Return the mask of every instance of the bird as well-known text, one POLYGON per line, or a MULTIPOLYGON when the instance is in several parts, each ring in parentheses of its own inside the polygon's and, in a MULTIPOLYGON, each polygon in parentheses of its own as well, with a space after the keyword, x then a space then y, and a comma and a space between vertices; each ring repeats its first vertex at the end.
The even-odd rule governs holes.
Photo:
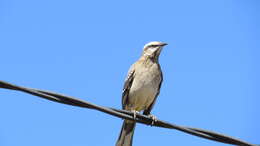
MULTIPOLYGON (((155 116, 151 115, 151 111, 156 101, 156 99, 160 92, 161 85, 163 80, 163 76, 159 62, 159 57, 163 47, 167 45, 167 43, 157 41, 153 41, 148 43, 143 47, 143 51, 141 56, 135 63, 131 65, 124 83, 122 95, 122 109, 125 110, 130 111, 134 113, 134 119, 136 118, 136 114, 143 110, 143 114, 152 117, 153 121, 152 123, 156 120, 155 116)), ((116 143, 116 146, 132 146, 133 140, 134 131, 136 122, 131 120, 124 120, 121 131, 116 143)))

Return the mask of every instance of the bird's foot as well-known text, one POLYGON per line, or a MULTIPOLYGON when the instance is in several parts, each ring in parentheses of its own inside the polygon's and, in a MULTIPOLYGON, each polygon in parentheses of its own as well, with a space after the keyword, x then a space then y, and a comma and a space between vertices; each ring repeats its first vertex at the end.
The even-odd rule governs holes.
POLYGON ((156 116, 155 116, 151 114, 147 116, 152 119, 151 126, 153 126, 155 122, 157 122, 158 121, 156 116))
POLYGON ((136 114, 138 113, 139 115, 140 112, 135 110, 131 110, 132 113, 133 111, 133 117, 135 121, 136 119, 136 114))

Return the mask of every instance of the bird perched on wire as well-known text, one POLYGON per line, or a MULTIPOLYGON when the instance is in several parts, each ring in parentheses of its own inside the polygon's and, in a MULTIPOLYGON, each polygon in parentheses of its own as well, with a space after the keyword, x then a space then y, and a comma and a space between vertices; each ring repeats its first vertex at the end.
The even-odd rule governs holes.
MULTIPOLYGON (((157 97, 159 94, 161 85, 163 78, 161 69, 159 63, 158 59, 163 47, 168 44, 164 43, 155 41, 149 43, 144 46, 142 55, 138 61, 133 64, 130 68, 126 79, 124 85, 122 96, 122 109, 134 112, 134 119, 137 112, 143 111, 143 114, 151 116, 155 120, 156 120, 154 116, 150 115, 151 109, 152 109, 157 97)), ((135 126, 135 121, 128 120, 124 120, 119 137, 117 141, 116 146, 132 146, 133 137, 135 126)))

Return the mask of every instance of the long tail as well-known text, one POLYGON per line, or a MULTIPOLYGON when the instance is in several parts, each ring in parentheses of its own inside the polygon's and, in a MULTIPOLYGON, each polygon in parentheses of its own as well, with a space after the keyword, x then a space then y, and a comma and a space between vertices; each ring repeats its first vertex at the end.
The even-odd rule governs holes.
POLYGON ((124 120, 124 122, 122 126, 120 134, 116 144, 116 146, 132 146, 133 136, 136 123, 133 121, 128 120, 124 120))

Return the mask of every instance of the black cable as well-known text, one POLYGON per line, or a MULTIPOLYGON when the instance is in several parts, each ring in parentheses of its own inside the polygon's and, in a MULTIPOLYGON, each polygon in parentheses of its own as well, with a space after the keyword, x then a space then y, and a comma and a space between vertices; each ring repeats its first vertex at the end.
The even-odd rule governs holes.
MULTIPOLYGON (((121 118, 131 120, 135 120, 136 122, 145 124, 150 125, 152 121, 152 118, 145 115, 139 114, 137 113, 136 117, 138 118, 134 119, 133 117, 133 113, 128 111, 111 108, 104 107, 93 104, 73 97, 60 94, 48 91, 41 90, 37 89, 27 88, 15 85, 2 81, 0 81, 0 88, 1 88, 20 91, 37 96, 42 98, 47 99, 52 101, 79 107, 93 109, 112 115, 121 118)), ((228 144, 238 145, 243 146, 257 146, 241 140, 237 139, 221 134, 201 129, 188 127, 180 126, 163 121, 162 121, 158 119, 154 122, 153 126, 166 128, 178 130, 183 132, 203 138, 228 144)))

